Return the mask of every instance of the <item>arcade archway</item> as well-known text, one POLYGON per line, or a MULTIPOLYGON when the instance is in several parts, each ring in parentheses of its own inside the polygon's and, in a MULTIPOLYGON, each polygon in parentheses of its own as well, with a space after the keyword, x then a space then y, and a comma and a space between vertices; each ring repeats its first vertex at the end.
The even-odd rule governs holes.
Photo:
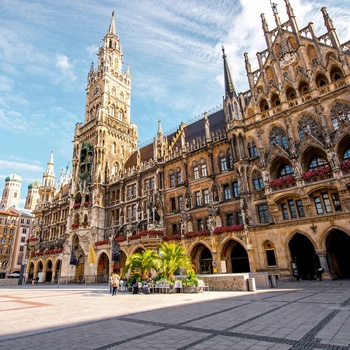
POLYGON ((99 283, 108 282, 109 270, 109 259, 106 253, 102 253, 99 259, 97 267, 97 282, 99 283))
POLYGON ((328 236, 326 241, 327 257, 329 266, 332 273, 336 275, 337 278, 350 278, 350 238, 347 234, 342 231, 338 230, 333 230, 328 236))
POLYGON ((300 279, 307 280, 316 279, 317 277, 318 259, 313 245, 309 239, 304 235, 300 233, 296 233, 292 239, 289 243, 289 247, 292 260, 296 263, 300 279))
POLYGON ((45 281, 42 282, 47 282, 51 283, 52 281, 53 269, 53 265, 51 259, 49 259, 46 264, 46 268, 45 281))
POLYGON ((195 272, 201 274, 209 274, 213 273, 213 260, 212 255, 210 251, 207 247, 202 244, 198 244, 192 251, 190 255, 191 255, 192 260, 194 267, 195 272))

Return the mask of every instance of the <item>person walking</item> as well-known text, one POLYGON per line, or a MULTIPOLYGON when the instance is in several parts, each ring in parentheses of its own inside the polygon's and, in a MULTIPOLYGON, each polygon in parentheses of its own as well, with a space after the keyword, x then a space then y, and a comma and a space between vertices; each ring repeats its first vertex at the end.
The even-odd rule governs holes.
POLYGON ((109 280, 110 293, 112 296, 113 290, 113 277, 114 273, 112 272, 110 275, 109 280))
POLYGON ((119 288, 120 276, 119 277, 118 273, 114 273, 112 279, 112 285, 113 287, 112 296, 117 294, 118 288, 119 288))

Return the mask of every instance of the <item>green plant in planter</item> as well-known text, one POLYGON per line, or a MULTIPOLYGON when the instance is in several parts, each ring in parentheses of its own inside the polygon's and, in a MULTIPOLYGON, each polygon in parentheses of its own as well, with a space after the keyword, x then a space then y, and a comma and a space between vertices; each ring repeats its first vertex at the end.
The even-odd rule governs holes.
POLYGON ((182 286, 185 287, 194 287, 198 286, 198 278, 196 273, 192 269, 190 270, 191 269, 187 270, 187 276, 186 278, 182 280, 182 286))

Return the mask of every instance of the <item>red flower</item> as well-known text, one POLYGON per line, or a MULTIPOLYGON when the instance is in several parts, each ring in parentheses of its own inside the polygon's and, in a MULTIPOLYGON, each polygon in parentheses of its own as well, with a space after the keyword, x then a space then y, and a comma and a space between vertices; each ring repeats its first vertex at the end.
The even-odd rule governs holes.
POLYGON ((116 240, 118 242, 122 242, 128 240, 124 237, 120 236, 121 237, 117 237, 116 240))
POLYGON ((214 230, 214 234, 219 234, 229 232, 239 231, 243 230, 244 227, 243 224, 237 224, 239 225, 234 225, 226 227, 216 227, 214 230))
POLYGON ((95 245, 98 246, 106 244, 109 244, 109 240, 107 239, 108 240, 99 241, 95 242, 95 245))
POLYGON ((73 208, 79 208, 81 204, 79 203, 75 203, 73 206, 73 208))
POLYGON ((164 241, 178 240, 181 239, 181 235, 179 234, 175 234, 171 235, 165 235, 163 238, 164 241))

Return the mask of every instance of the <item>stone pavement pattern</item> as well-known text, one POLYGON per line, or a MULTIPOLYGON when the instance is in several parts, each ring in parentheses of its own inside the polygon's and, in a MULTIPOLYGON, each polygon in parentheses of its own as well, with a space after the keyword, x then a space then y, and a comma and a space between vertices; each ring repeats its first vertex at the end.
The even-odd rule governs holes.
POLYGON ((319 281, 279 282, 278 288, 261 290, 254 292, 206 292, 198 294, 167 294, 133 295, 122 291, 116 296, 110 297, 108 285, 58 286, 51 285, 4 287, 0 288, 0 350, 41 349, 97 350, 110 349, 182 349, 213 349, 217 350, 236 349, 252 349, 256 350, 275 349, 326 349, 341 350, 350 349, 350 280, 338 281, 319 281))

